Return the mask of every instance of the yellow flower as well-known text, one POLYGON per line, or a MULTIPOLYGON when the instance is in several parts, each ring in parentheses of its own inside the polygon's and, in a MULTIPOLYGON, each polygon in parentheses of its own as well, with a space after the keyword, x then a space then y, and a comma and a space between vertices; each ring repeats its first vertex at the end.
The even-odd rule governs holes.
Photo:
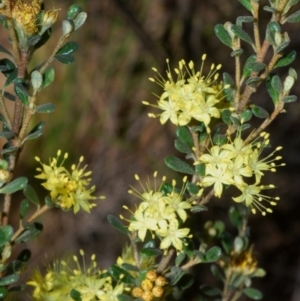
POLYGON ((229 185, 234 184, 233 180, 233 176, 232 172, 228 169, 228 165, 223 163, 218 165, 208 164, 206 167, 205 177, 202 179, 201 186, 206 187, 213 185, 214 185, 214 192, 215 196, 220 198, 222 194, 223 190, 223 184, 229 185))
POLYGON ((256 214, 256 209, 260 211, 261 212, 263 216, 265 216, 267 212, 271 213, 273 212, 271 208, 265 206, 262 202, 268 203, 272 206, 278 205, 276 201, 280 200, 279 199, 279 197, 272 198, 268 196, 264 195, 263 196, 260 192, 263 190, 275 188, 275 186, 273 185, 264 186, 250 185, 244 183, 241 185, 237 185, 237 188, 243 193, 238 197, 233 197, 233 201, 240 203, 240 202, 244 202, 246 206, 251 208, 252 213, 256 214))
POLYGON ((12 16, 16 23, 19 29, 23 31, 27 37, 36 34, 38 31, 38 14, 40 13, 41 9, 41 1, 37 0, 32 0, 31 4, 27 3, 22 0, 17 0, 12 9, 12 16))
POLYGON ((144 213, 138 210, 136 210, 136 212, 134 214, 134 220, 130 222, 128 229, 130 231, 138 231, 138 237, 142 240, 140 241, 144 241, 146 234, 148 230, 153 231, 154 231, 158 229, 157 225, 157 221, 155 219, 148 217, 146 217, 144 213))
MULTIPOLYGON (((159 74, 155 68, 152 69, 158 74, 155 78, 150 78, 150 80, 160 85, 164 90, 157 103, 157 105, 150 105, 164 111, 160 114, 149 113, 149 117, 160 117, 160 121, 163 125, 169 118, 173 124, 183 126, 188 124, 193 119, 204 123, 208 132, 210 132, 209 125, 212 117, 216 118, 220 118, 220 113, 216 106, 223 98, 223 87, 217 83, 218 75, 217 71, 221 68, 221 65, 216 66, 213 64, 209 73, 205 78, 202 74, 202 71, 206 55, 203 55, 202 59, 202 63, 200 71, 196 72, 194 68, 194 63, 190 62, 187 66, 185 60, 180 60, 178 68, 173 69, 178 77, 175 81, 169 67, 169 62, 167 59, 168 68, 166 80, 159 74)), ((150 106, 149 102, 143 101, 143 104, 150 106)))
POLYGON ((162 249, 167 249, 171 246, 174 246, 176 250, 181 251, 182 251, 183 245, 182 238, 192 237, 188 235, 191 229, 187 228, 183 228, 179 229, 179 223, 177 219, 174 219, 169 222, 169 224, 164 220, 162 220, 159 224, 160 229, 156 231, 157 234, 163 238, 161 242, 160 247, 162 249))
POLYGON ((95 259, 95 255, 91 255, 91 263, 87 268, 84 258, 84 252, 80 249, 80 253, 83 259, 82 265, 81 266, 76 255, 72 257, 75 264, 76 268, 73 268, 64 261, 59 261, 48 267, 46 275, 43 277, 39 270, 34 273, 31 280, 26 283, 29 285, 34 286, 33 296, 33 301, 53 301, 62 300, 71 301, 73 300, 70 295, 70 291, 73 289, 77 290, 81 295, 82 301, 110 300, 115 301, 116 299, 103 298, 103 296, 121 294, 124 288, 123 285, 113 288, 112 283, 112 279, 108 276, 104 276, 104 272, 98 269, 95 259))
POLYGON ((34 158, 42 165, 42 168, 37 168, 37 171, 41 173, 35 177, 46 181, 42 185, 49 191, 54 205, 66 210, 73 209, 74 213, 77 213, 81 207, 84 211, 89 212, 91 208, 96 204, 89 202, 97 198, 91 195, 95 190, 95 186, 88 188, 87 187, 90 183, 91 179, 88 177, 91 175, 91 171, 85 172, 87 166, 81 168, 80 166, 83 161, 83 157, 80 158, 78 165, 72 165, 70 173, 63 165, 68 156, 65 152, 64 158, 58 166, 58 161, 61 154, 60 149, 57 153, 57 158, 50 159, 49 165, 41 163, 40 159, 38 157, 34 158))

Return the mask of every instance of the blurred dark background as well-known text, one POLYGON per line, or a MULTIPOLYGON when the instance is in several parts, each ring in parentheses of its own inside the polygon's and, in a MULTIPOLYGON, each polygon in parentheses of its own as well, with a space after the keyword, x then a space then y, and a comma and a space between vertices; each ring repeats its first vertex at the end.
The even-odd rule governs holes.
MULTIPOLYGON (((32 250, 32 265, 42 267, 54 258, 76 253, 81 247, 89 254, 96 253, 102 269, 112 264, 120 253, 125 238, 109 226, 106 218, 107 214, 120 215, 123 204, 133 204, 136 200, 127 194, 128 186, 134 183, 134 174, 138 173, 143 180, 157 170, 171 178, 174 174, 164 166, 164 157, 176 153, 173 146, 175 128, 172 124, 162 127, 159 121, 147 118, 149 108, 141 104, 141 100, 157 101, 152 92, 160 93, 158 87, 147 79, 153 74, 150 68, 154 66, 164 74, 166 57, 175 66, 180 59, 192 60, 199 65, 203 52, 208 54, 206 69, 213 63, 224 65, 221 71, 233 74, 235 61, 229 56, 231 51, 218 40, 214 33, 214 25, 228 21, 234 22, 239 15, 250 15, 237 0, 212 0, 208 1, 186 0, 101 0, 78 1, 89 15, 86 24, 72 36, 71 40, 79 43, 80 47, 74 65, 64 66, 55 61, 56 77, 55 82, 41 94, 40 103, 54 102, 58 108, 50 115, 37 115, 31 126, 42 120, 46 121, 44 135, 37 140, 28 142, 21 156, 19 175, 26 175, 33 181, 36 164, 33 159, 37 154, 44 162, 56 155, 57 148, 70 153, 69 164, 77 162, 79 156, 84 155, 85 160, 93 171, 93 181, 97 186, 98 194, 107 196, 106 201, 101 201, 91 214, 80 213, 75 215, 54 210, 42 218, 45 228, 43 234, 26 246, 32 250)), ((298 102, 286 105, 286 114, 281 114, 269 129, 273 146, 283 145, 282 154, 287 165, 265 178, 264 184, 273 183, 278 187, 271 193, 281 196, 280 201, 274 213, 264 217, 257 215, 250 218, 252 240, 259 263, 267 272, 267 277, 254 281, 254 286, 262 290, 266 300, 279 301, 300 301, 300 190, 300 140, 299 136, 300 118, 300 106, 298 102)), ((201 215, 200 228, 207 219, 218 217, 227 218, 227 210, 232 202, 229 198, 211 201, 209 213, 201 215)), ((300 50, 299 24, 286 24, 283 30, 288 30, 291 41, 290 49, 300 50)), ((252 98, 253 102, 272 112, 272 103, 262 86, 252 98)), ((60 8, 60 19, 64 17, 71 0, 59 1, 45 1, 46 8, 60 8)), ((41 48, 34 63, 40 63, 48 56, 52 49, 41 48)), ((264 29, 269 19, 268 12, 262 12, 260 26, 264 29)), ((59 21, 55 26, 56 31, 50 41, 53 47, 60 32, 59 21)), ((251 49, 245 45, 243 60, 252 54, 251 49)), ((297 83, 292 92, 299 96, 300 89, 297 83)), ((291 65, 299 71, 299 58, 291 65)), ((285 76, 288 68, 278 72, 285 76)), ((261 1, 261 8, 269 2, 261 1)), ((40 195, 46 193, 41 188, 40 195)), ((14 210, 18 210, 17 203, 14 210)))

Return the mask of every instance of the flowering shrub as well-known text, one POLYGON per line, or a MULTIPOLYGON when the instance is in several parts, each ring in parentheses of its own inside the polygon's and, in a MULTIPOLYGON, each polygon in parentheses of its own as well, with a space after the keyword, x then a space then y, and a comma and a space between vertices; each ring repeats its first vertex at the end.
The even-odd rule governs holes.
MULTIPOLYGON (((297 78, 296 70, 290 68, 283 81, 272 70, 290 65, 295 58, 295 51, 285 53, 289 40, 287 33, 281 33, 281 25, 300 21, 300 12, 288 13, 299 2, 292 0, 270 0, 270 5, 263 8, 272 15, 262 39, 259 23, 259 2, 255 0, 239 0, 251 15, 238 18, 236 24, 228 22, 215 25, 215 32, 220 41, 232 50, 231 54, 235 62, 235 72, 233 76, 225 72, 219 76, 223 66, 212 64, 209 73, 205 75, 205 53, 199 70, 193 63, 180 60, 177 67, 172 70, 173 62, 167 61, 166 78, 154 67, 155 77, 150 77, 150 81, 160 85, 161 92, 155 105, 151 100, 142 103, 155 109, 148 114, 150 118, 159 118, 159 122, 163 125, 170 121, 176 128, 175 148, 186 157, 168 156, 165 160, 166 165, 175 172, 184 174, 181 184, 174 179, 170 181, 164 176, 158 179, 158 172, 154 172, 152 179, 143 184, 138 175, 134 175, 141 189, 130 187, 129 194, 138 201, 133 210, 124 205, 120 219, 110 214, 107 221, 121 233, 127 236, 129 241, 115 263, 103 270, 96 263, 96 255, 92 255, 90 265, 86 265, 84 253, 81 249, 82 263, 75 254, 72 260, 59 260, 48 266, 45 275, 37 269, 26 283, 32 287, 32 300, 42 301, 67 300, 85 301, 184 300, 184 294, 194 281, 193 266, 210 263, 213 276, 222 283, 222 287, 200 284, 198 300, 204 301, 214 297, 224 301, 235 301, 244 295, 255 300, 260 300, 263 294, 252 286, 252 278, 265 276, 265 272, 260 266, 255 256, 254 246, 250 241, 248 220, 250 215, 258 213, 264 216, 274 211, 280 198, 280 192, 273 193, 275 185, 266 182, 264 175, 285 165, 278 153, 283 147, 271 145, 272 138, 265 130, 283 110, 286 103, 296 101, 297 97, 290 92, 297 78), (237 230, 236 237, 227 232, 224 221, 208 221, 204 225, 191 223, 194 214, 204 215, 210 208, 210 200, 215 197, 219 200, 229 194, 233 202, 228 209, 230 221, 237 230), (274 108, 271 115, 254 98, 257 87, 265 83, 274 108), (254 53, 249 57, 244 59, 242 45, 249 44, 254 53), (253 37, 242 27, 245 22, 253 24, 253 37), (261 122, 254 127, 253 121, 261 122)), ((39 104, 38 99, 43 89, 54 81, 55 71, 51 65, 54 59, 64 64, 73 63, 78 44, 68 41, 70 35, 84 24, 87 15, 76 3, 68 9, 66 17, 62 22, 62 33, 55 48, 47 59, 33 68, 29 67, 36 50, 45 44, 51 35, 51 27, 58 19, 58 9, 46 10, 42 1, 7 0, 0 3, 1 22, 8 31, 11 42, 11 51, 1 46, 0 51, 10 57, 0 60, 0 70, 5 79, 0 98, 0 118, 4 126, 0 136, 7 140, 1 152, 0 167, 0 192, 3 196, 3 207, 0 219, 0 299, 10 299, 10 292, 23 290, 24 286, 17 283, 21 274, 30 262, 30 253, 25 248, 15 260, 11 255, 15 245, 30 241, 40 234, 43 228, 36 218, 50 210, 72 211, 75 215, 80 209, 91 214, 94 206, 102 206, 96 201, 105 197, 95 195, 96 187, 91 185, 91 172, 80 157, 78 164, 67 168, 68 152, 61 157, 61 150, 46 165, 37 155, 35 159, 40 165, 36 178, 42 181, 46 196, 43 203, 26 177, 14 177, 19 155, 26 141, 42 135, 43 121, 30 130, 30 122, 36 113, 51 113, 55 108, 53 104, 39 104), (16 191, 22 191, 25 198, 21 203, 17 216, 21 218, 17 227, 11 222, 11 204, 16 191), (11 118, 7 108, 7 100, 14 100, 14 114, 11 118), (28 218, 29 210, 33 205, 36 210, 28 218), (14 93, 6 91, 8 86, 13 88, 14 93)))

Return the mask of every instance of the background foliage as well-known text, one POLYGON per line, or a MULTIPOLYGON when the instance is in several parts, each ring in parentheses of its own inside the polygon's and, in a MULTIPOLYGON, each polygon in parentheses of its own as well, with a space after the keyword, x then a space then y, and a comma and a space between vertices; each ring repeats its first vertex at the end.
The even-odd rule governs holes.
MULTIPOLYGON (((114 262, 121 249, 122 236, 109 226, 106 217, 108 213, 118 215, 122 204, 131 204, 134 200, 127 195, 128 185, 134 182, 133 176, 136 172, 142 178, 157 169, 168 175, 170 171, 164 166, 163 158, 173 152, 174 126, 161 127, 158 121, 146 117, 148 109, 140 101, 156 99, 151 94, 157 87, 148 81, 152 66, 165 71, 164 61, 167 56, 174 65, 181 58, 199 63, 203 52, 208 54, 206 68, 210 68, 210 62, 223 63, 222 71, 231 72, 234 66, 229 49, 223 46, 215 36, 213 29, 215 24, 233 20, 239 15, 245 15, 246 11, 237 1, 223 0, 198 1, 194 0, 155 0, 149 1, 119 0, 83 1, 78 2, 88 14, 88 20, 81 30, 71 37, 81 46, 76 55, 76 63, 65 68, 57 63, 56 84, 50 87, 42 102, 55 102, 57 106, 56 115, 43 116, 46 121, 45 135, 28 144, 21 156, 22 175, 37 165, 32 159, 37 154, 44 159, 54 155, 58 147, 76 157, 84 155, 93 173, 93 181, 107 198, 90 214, 70 214, 54 210, 45 216, 45 233, 31 243, 32 265, 41 265, 67 252, 73 253, 83 247, 90 254, 95 252, 103 267, 114 262), (43 144, 42 154, 39 147, 43 144)), ((279 169, 270 181, 276 185, 281 199, 274 213, 263 218, 259 215, 250 217, 252 237, 260 264, 269 274, 254 285, 263 291, 266 299, 277 301, 288 300, 295 301, 300 299, 300 288, 296 281, 300 274, 300 229, 298 225, 300 217, 299 189, 300 145, 299 131, 300 117, 300 106, 297 102, 287 105, 288 114, 281 114, 271 126, 272 142, 283 147, 282 155, 287 166, 279 169)), ((214 200, 208 213, 200 217, 226 219, 227 209, 231 201, 214 200)), ((299 52, 300 38, 298 24, 286 24, 292 43, 290 47, 299 52)), ((64 10, 72 3, 68 0, 52 4, 64 10)), ((267 99, 266 91, 255 94, 262 99, 267 99)), ((299 57, 293 64, 293 68, 299 71, 299 57)), ((300 95, 300 88, 295 85, 293 94, 300 95)), ((197 277, 210 277, 208 271, 197 277)), ((268 21, 266 12, 266 19, 262 14, 260 22, 268 21)), ((43 47, 39 52, 41 57, 45 57, 43 47)))

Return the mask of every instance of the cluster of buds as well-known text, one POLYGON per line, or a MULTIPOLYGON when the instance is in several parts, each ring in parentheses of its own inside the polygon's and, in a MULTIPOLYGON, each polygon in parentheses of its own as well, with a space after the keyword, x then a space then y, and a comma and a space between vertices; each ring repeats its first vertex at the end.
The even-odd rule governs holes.
POLYGON ((156 272, 153 270, 151 270, 147 272, 145 280, 142 281, 141 286, 135 287, 132 290, 132 296, 136 298, 140 298, 145 301, 151 301, 155 298, 160 298, 162 297, 164 293, 164 289, 162 288, 166 285, 167 281, 166 278, 162 276, 158 276, 156 272))

